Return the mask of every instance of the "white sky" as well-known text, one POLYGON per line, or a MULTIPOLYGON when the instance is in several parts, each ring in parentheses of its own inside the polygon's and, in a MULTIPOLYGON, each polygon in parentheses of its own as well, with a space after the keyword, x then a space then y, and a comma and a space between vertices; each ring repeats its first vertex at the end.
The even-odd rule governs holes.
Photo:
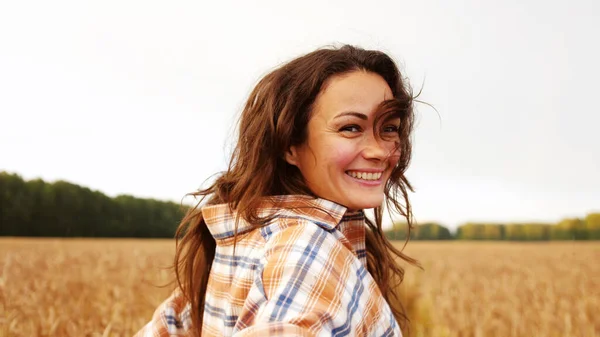
POLYGON ((330 43, 348 43, 388 51, 399 63, 417 91, 424 81, 422 99, 434 105, 441 115, 426 106, 418 106, 418 123, 414 139, 414 160, 408 174, 417 191, 411 197, 417 221, 438 221, 452 229, 464 221, 555 221, 568 216, 582 216, 600 208, 600 110, 598 106, 600 1, 496 1, 494 5, 478 1, 297 1, 293 2, 275 1, 69 1, 50 1, 7 1, 0 3, 0 169, 21 174, 24 178, 63 179, 112 195, 123 194, 179 201, 185 193, 195 190, 208 176, 225 168, 234 131, 232 124, 253 85, 270 69, 296 56, 330 43))

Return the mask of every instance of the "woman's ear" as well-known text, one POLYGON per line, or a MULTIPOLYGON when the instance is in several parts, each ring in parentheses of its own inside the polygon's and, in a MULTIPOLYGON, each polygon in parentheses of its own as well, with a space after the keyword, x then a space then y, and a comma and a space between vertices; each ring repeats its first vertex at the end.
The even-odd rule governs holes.
POLYGON ((285 159, 287 163, 291 165, 298 166, 298 151, 296 147, 297 146, 291 146, 285 153, 285 159))

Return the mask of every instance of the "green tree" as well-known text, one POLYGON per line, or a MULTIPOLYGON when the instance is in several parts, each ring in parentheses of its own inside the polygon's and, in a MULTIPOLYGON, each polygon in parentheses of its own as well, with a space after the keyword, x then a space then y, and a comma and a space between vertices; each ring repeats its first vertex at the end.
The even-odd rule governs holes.
POLYGON ((424 223, 416 226, 415 235, 416 240, 448 240, 452 238, 450 231, 445 227, 437 223, 424 223))
POLYGON ((600 240, 600 213, 591 213, 586 216, 585 221, 585 225, 587 232, 588 230, 588 235, 589 239, 594 240, 600 240))
POLYGON ((502 240, 504 237, 504 226, 500 224, 485 224, 484 226, 483 235, 484 239, 489 240, 502 240))
POLYGON ((457 239, 466 240, 482 240, 486 239, 486 227, 484 224, 476 223, 467 223, 460 226, 457 231, 457 239))
POLYGON ((122 196, 111 198, 97 191, 64 181, 47 183, 40 179, 25 181, 18 175, 0 172, 0 235, 21 236, 127 237, 173 237, 178 223, 187 210, 174 203, 148 199, 141 199, 130 196, 122 196))
POLYGON ((585 223, 582 219, 576 218, 568 218, 560 221, 557 225, 553 226, 550 232, 551 238, 557 240, 584 240, 588 238, 588 231, 586 230, 585 223))

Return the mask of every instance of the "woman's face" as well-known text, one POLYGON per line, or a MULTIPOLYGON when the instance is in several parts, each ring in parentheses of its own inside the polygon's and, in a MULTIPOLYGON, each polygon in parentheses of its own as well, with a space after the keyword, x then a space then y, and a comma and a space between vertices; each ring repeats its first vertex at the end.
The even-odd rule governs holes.
POLYGON ((286 156, 287 162, 298 167, 311 191, 319 197, 341 204, 351 210, 373 208, 382 205, 385 185, 399 158, 398 141, 399 118, 378 121, 379 125, 374 129, 374 122, 378 114, 377 107, 385 100, 394 98, 390 88, 382 77, 374 73, 363 71, 354 71, 349 73, 332 77, 325 83, 324 88, 317 97, 307 128, 307 139, 303 144, 291 147, 286 156))

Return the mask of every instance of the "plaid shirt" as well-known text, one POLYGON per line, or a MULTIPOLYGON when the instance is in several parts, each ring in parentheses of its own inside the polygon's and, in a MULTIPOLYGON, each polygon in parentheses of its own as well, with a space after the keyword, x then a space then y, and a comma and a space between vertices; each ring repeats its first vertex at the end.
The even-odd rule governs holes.
MULTIPOLYGON (((261 215, 277 214, 266 226, 257 228, 241 219, 238 224, 238 241, 233 255, 233 235, 235 227, 235 215, 226 204, 206 206, 202 210, 204 219, 217 244, 205 297, 202 336, 395 336, 402 336, 399 327, 389 307, 372 277, 366 269, 365 228, 363 211, 348 213, 344 207, 329 201, 302 196, 280 196, 266 198, 259 210, 261 215)), ((191 327, 190 306, 179 292, 176 292, 156 309, 152 320, 136 336, 141 337, 186 336, 191 327)))

